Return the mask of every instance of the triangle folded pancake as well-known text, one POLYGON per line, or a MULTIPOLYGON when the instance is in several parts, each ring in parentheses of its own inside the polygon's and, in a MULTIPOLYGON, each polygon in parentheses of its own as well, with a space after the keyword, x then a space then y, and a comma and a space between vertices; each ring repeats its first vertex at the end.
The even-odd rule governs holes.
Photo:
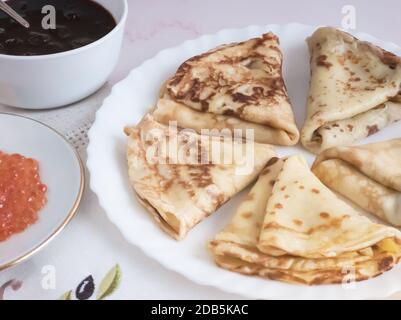
POLYGON ((401 119, 401 101, 399 96, 401 81, 401 59, 393 54, 369 43, 357 39, 349 34, 330 27, 320 28, 307 40, 311 58, 311 72, 310 89, 307 104, 307 116, 301 134, 301 143, 309 150, 316 153, 331 147, 351 145, 364 138, 401 119))
POLYGON ((195 225, 214 212, 222 205, 254 180, 262 169, 275 154, 271 146, 219 137, 201 136, 192 130, 183 130, 157 123, 151 116, 146 116, 137 127, 127 127, 125 131, 128 137, 127 155, 130 181, 141 203, 154 217, 162 229, 176 239, 182 239, 195 225))
POLYGON ((283 165, 283 170, 277 177, 273 190, 266 207, 266 214, 260 237, 259 248, 264 252, 277 256, 287 253, 308 258, 336 257, 342 254, 363 249, 373 245, 383 239, 400 234, 397 230, 373 223, 366 217, 362 216, 346 203, 342 201, 323 184, 310 170, 306 162, 302 157, 294 156, 285 161, 283 165))
POLYGON ((299 138, 299 133, 295 123, 292 109, 282 75, 282 54, 279 47, 279 40, 273 33, 267 33, 258 38, 251 39, 244 42, 224 45, 192 58, 183 63, 176 72, 167 82, 161 92, 161 96, 153 113, 156 120, 167 124, 169 120, 177 121, 179 127, 195 129, 199 134, 202 129, 226 128, 231 129, 255 129, 255 142, 283 145, 295 145, 299 138))
POLYGON ((401 138, 392 140, 355 147, 338 147, 325 150, 316 160, 312 169, 315 174, 330 188, 341 194, 362 208, 389 223, 396 226, 401 226, 401 138))
POLYGON ((264 169, 257 182, 238 208, 231 222, 210 242, 209 246, 218 265, 229 270, 251 275, 257 275, 276 280, 309 285, 320 284, 344 283, 349 280, 364 280, 374 277, 390 269, 399 261, 401 254, 400 234, 398 230, 374 223, 365 217, 361 216, 351 207, 332 194, 310 171, 304 159, 298 156, 294 156, 287 159, 280 159, 264 169), (351 279, 347 279, 350 270, 354 271, 351 279))

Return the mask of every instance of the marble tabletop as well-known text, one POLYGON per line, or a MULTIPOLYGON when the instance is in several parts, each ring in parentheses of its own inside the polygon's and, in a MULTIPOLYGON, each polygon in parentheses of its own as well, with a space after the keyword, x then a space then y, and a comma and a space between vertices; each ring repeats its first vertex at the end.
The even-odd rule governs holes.
MULTIPOLYGON (((122 275, 118 289, 108 298, 121 299, 237 299, 242 297, 226 293, 211 287, 201 286, 193 283, 176 273, 165 269, 156 262, 148 258, 137 248, 127 243, 116 227, 111 224, 98 204, 96 196, 87 188, 81 205, 75 218, 58 237, 31 259, 10 269, 0 272, 0 299, 58 299, 62 294, 71 292, 71 298, 76 299, 75 291, 84 284, 91 283, 98 287, 105 274, 117 264, 122 275)), ((223 28, 242 27, 253 24, 264 25, 272 23, 283 24, 293 22, 317 25, 341 26, 349 10, 355 10, 355 30, 365 32, 384 40, 401 44, 399 33, 401 26, 398 9, 401 9, 401 3, 393 0, 383 0, 379 2, 373 2, 362 0, 334 0, 326 1, 316 0, 290 1, 250 0, 246 1, 232 0, 128 0, 130 9, 120 61, 109 82, 110 86, 123 79, 129 71, 157 53, 161 49, 177 45, 186 40, 194 38, 206 33, 214 33, 223 28)), ((98 107, 105 95, 100 94, 97 103, 98 107)), ((85 150, 80 151, 85 161, 85 150)), ((6 109, 0 106, 0 111, 6 109)))

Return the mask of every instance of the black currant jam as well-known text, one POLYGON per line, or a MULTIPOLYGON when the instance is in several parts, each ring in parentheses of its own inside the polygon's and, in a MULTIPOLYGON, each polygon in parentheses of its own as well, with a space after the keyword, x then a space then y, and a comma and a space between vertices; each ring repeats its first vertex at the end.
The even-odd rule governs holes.
POLYGON ((81 47, 91 43, 101 38, 111 31, 116 26, 116 22, 111 13, 98 3, 90 0, 8 0, 7 3, 30 23, 30 28, 26 29, 2 12, 0 12, 0 54, 24 56, 44 55, 67 51, 81 47), (50 17, 51 11, 45 11, 42 14, 42 8, 49 5, 55 7, 55 15, 50 17), (55 26, 55 29, 50 28, 55 26))

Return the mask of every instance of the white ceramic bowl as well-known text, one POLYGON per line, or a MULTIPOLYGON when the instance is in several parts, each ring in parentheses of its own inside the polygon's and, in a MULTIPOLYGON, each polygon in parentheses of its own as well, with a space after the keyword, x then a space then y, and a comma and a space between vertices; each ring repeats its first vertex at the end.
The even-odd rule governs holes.
POLYGON ((80 48, 55 54, 36 56, 16 56, 0 54, 0 103, 16 107, 31 109, 43 109, 59 107, 78 101, 92 94, 105 83, 116 65, 119 57, 128 10, 127 0, 94 0, 109 10, 116 20, 117 25, 112 31, 102 38, 90 44, 80 48))

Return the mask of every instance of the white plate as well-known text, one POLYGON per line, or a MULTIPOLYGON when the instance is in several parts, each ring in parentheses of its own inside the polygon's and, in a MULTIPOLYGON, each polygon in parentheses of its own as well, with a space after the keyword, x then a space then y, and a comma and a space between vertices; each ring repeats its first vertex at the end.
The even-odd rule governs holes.
POLYGON ((36 121, 24 117, 8 114, 0 113, 0 150, 9 153, 18 153, 24 156, 33 158, 39 161, 40 176, 42 181, 48 188, 46 205, 39 213, 39 220, 22 232, 14 235, 5 241, 0 242, 0 270, 16 264, 30 257, 57 235, 73 217, 80 201, 84 186, 84 172, 82 163, 77 153, 63 137, 50 128, 36 121))
MULTIPOLYGON (((374 298, 387 296, 401 289, 401 268, 398 267, 378 278, 356 284, 354 288, 344 288, 340 285, 331 285, 311 287, 300 286, 237 274, 219 268, 213 263, 211 255, 206 248, 206 244, 230 219, 241 198, 241 194, 231 201, 191 231, 184 241, 176 242, 163 233, 156 225, 150 216, 136 201, 128 181, 125 154, 126 139, 123 133, 124 125, 137 123, 155 101, 160 87, 167 77, 171 75, 182 62, 188 58, 222 44, 249 39, 271 30, 279 36, 284 56, 284 75, 296 116, 298 126, 302 127, 309 81, 309 58, 305 39, 317 28, 298 24, 290 24, 285 26, 269 25, 264 27, 252 26, 242 29, 231 29, 223 30, 214 35, 206 35, 194 40, 188 41, 177 47, 161 51, 153 58, 144 62, 141 66, 133 70, 127 78, 115 86, 111 94, 97 113, 96 121, 89 133, 90 143, 88 150, 88 165, 91 175, 91 187, 98 196, 100 203, 110 219, 123 233, 127 241, 138 246, 148 255, 170 269, 178 272, 197 283, 214 286, 226 291, 254 298, 374 298)), ((401 131, 401 123, 398 123, 365 140, 369 142, 397 137, 401 131)), ((380 41, 366 34, 355 34, 360 38, 370 41, 401 55, 401 49, 393 44, 380 41)), ((276 148, 280 155, 303 153, 311 163, 314 157, 299 146, 290 148, 276 148)))

